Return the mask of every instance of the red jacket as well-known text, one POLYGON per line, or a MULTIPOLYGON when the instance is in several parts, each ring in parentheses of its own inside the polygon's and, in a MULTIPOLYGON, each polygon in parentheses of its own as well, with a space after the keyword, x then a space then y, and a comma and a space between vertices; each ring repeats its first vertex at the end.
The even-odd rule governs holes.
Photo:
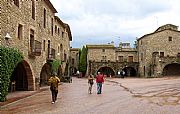
POLYGON ((96 76, 96 83, 103 83, 104 81, 104 76, 100 74, 96 76))

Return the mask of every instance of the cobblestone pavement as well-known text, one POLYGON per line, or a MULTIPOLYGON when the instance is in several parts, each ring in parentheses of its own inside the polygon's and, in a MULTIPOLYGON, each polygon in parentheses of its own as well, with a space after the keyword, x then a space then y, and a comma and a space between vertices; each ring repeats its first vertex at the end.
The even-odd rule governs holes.
POLYGON ((60 86, 59 91, 58 98, 58 102, 54 104, 51 104, 51 94, 49 90, 46 90, 29 97, 25 98, 13 103, 3 106, 0 110, 0 114, 97 114, 101 113, 106 114, 180 114, 180 78, 160 78, 146 79, 130 78, 126 78, 122 79, 118 78, 107 79, 103 87, 103 93, 99 95, 96 94, 96 83, 93 87, 93 93, 88 95, 87 89, 88 87, 86 79, 73 78, 73 83, 64 83, 60 86))

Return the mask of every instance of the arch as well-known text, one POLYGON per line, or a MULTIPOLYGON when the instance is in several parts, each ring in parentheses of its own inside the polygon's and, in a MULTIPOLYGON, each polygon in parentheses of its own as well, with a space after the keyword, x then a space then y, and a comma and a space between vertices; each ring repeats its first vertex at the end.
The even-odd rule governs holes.
POLYGON ((11 84, 11 88, 10 86, 11 92, 12 90, 15 91, 23 91, 32 90, 36 89, 34 87, 34 82, 32 72, 30 67, 28 63, 26 62, 28 61, 22 60, 16 67, 13 72, 10 79, 11 84), (15 85, 12 86, 12 84, 13 84, 15 85))
POLYGON ((174 63, 166 65, 163 69, 162 75, 165 76, 180 76, 180 69, 179 71, 180 67, 180 64, 176 63, 174 63))
POLYGON ((121 70, 125 71, 125 76, 130 77, 136 77, 137 75, 137 70, 136 72, 135 68, 131 67, 126 67, 121 70))
POLYGON ((75 76, 77 72, 77 68, 73 66, 71 67, 70 68, 70 74, 71 76, 75 76))
POLYGON ((61 64, 58 69, 58 75, 60 79, 63 75, 62 70, 61 64))
POLYGON ((98 71, 96 72, 101 72, 102 73, 108 77, 110 77, 110 75, 113 76, 115 76, 115 74, 114 70, 110 67, 104 66, 105 67, 100 67, 98 71))
POLYGON ((43 85, 47 85, 49 77, 50 77, 51 72, 51 68, 49 64, 47 63, 45 63, 41 70, 40 77, 40 87, 45 86, 43 85))

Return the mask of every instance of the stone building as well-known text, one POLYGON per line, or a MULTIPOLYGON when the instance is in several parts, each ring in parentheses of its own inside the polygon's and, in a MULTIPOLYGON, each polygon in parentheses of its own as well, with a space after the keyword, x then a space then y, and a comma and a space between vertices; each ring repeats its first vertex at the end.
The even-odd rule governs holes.
POLYGON ((119 47, 115 47, 113 43, 109 44, 99 45, 87 45, 88 53, 87 57, 88 63, 88 69, 87 73, 90 74, 96 75, 97 72, 102 72, 109 77, 112 76, 118 76, 118 73, 123 70, 124 71, 126 76, 137 76, 138 66, 137 56, 137 52, 136 48, 130 48, 130 44, 128 43, 120 43, 120 45, 119 47))
POLYGON ((75 76, 78 70, 79 56, 79 48, 71 48, 70 51, 70 59, 71 57, 70 61, 71 59, 70 66, 70 73, 72 74, 69 74, 73 76, 74 74, 75 76))
POLYGON ((62 61, 62 63, 59 67, 58 73, 62 75, 67 75, 65 68, 69 65, 70 49, 70 41, 72 41, 71 31, 69 25, 61 21, 60 17, 55 16, 56 10, 49 0, 4 0, 0 2, 1 7, 0 13, 1 17, 0 20, 1 24, 0 29, 1 34, 0 35, 0 45, 10 47, 16 48, 20 50, 24 57, 24 60, 20 63, 18 65, 15 69, 12 76, 14 80, 10 80, 17 83, 15 85, 16 90, 37 90, 41 86, 47 83, 47 81, 51 72, 51 68, 48 62, 56 59, 62 61))
POLYGON ((143 36, 137 40, 138 42, 138 48, 139 68, 139 72, 140 76, 145 77, 156 77, 168 75, 180 75, 180 70, 179 72, 180 66, 179 62, 180 46, 180 31, 178 31, 178 27, 174 25, 170 24, 166 24, 166 25, 160 27, 154 32, 143 36))
POLYGON ((108 76, 111 75, 118 76, 118 72, 123 70, 126 72, 126 76, 150 77, 158 77, 170 75, 180 75, 180 31, 178 31, 178 27, 169 23, 158 28, 155 32, 148 34, 145 35, 138 39, 137 40, 136 48, 130 48, 130 44, 128 43, 121 43, 120 42, 119 47, 115 47, 114 44, 99 45, 87 45, 88 51, 87 59, 88 61, 88 69, 87 73, 96 74, 99 70, 108 76))

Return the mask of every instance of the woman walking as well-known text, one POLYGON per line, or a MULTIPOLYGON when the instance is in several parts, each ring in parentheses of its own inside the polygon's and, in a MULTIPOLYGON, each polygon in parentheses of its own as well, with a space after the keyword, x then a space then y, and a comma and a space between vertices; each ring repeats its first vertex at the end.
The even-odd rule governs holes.
POLYGON ((88 93, 91 94, 92 94, 92 87, 94 83, 94 76, 90 74, 88 77, 88 86, 89 84, 88 93))

